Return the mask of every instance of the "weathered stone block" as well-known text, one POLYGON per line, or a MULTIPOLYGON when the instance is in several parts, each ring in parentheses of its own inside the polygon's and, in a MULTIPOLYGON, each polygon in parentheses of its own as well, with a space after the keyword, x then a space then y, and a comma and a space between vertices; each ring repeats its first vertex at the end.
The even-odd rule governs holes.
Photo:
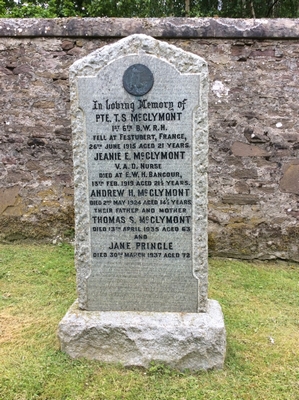
POLYGON ((295 161, 294 163, 290 163, 285 169, 283 177, 280 182, 280 186, 281 190, 285 192, 299 194, 299 162, 295 161))
POLYGON ((234 155, 244 157, 254 157, 269 156, 270 154, 266 151, 262 149, 257 146, 251 145, 237 141, 233 143, 232 148, 231 148, 234 155))
POLYGON ((231 194, 223 196, 222 201, 223 203, 230 204, 254 204, 258 203, 259 199, 258 196, 247 194, 231 194))
POLYGON ((18 186, 12 186, 12 187, 5 189, 0 189, 0 214, 4 213, 9 207, 13 207, 16 205, 17 199, 20 189, 18 186))
POLYGON ((223 317, 219 303, 214 300, 208 300, 207 313, 162 313, 140 312, 115 312, 83 311, 79 309, 76 301, 59 324, 58 336, 61 344, 61 349, 73 358, 83 357, 113 363, 121 363, 126 366, 134 366, 149 367, 151 361, 165 364, 181 370, 186 369, 195 370, 222 368, 224 362, 226 343, 226 335, 223 317))

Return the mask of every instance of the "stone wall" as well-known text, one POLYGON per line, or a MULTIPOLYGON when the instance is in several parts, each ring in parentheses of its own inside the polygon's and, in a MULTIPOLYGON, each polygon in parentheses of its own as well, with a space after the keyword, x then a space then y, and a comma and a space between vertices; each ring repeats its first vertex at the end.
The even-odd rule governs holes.
POLYGON ((4 240, 25 239, 54 239, 58 236, 65 238, 71 235, 73 227, 72 155, 69 110, 68 68, 73 62, 100 47, 133 33, 145 33, 199 55, 208 61, 210 74, 209 119, 210 123, 209 218, 209 247, 210 255, 254 259, 285 259, 299 261, 299 132, 298 109, 299 85, 299 20, 255 20, 195 19, 106 19, 0 20, 0 106, 0 238, 4 240))

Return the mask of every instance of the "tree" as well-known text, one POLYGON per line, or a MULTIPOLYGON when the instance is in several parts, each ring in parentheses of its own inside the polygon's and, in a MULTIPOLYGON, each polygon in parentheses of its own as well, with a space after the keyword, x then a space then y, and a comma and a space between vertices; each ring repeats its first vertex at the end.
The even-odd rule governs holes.
POLYGON ((189 16, 214 16, 236 18, 256 18, 271 17, 273 18, 284 17, 296 18, 299 14, 299 0, 161 0, 74 0, 47 0, 9 0, 0 0, 0 17, 20 17, 44 17, 48 18, 59 17, 71 17, 75 16, 84 17, 161 17, 172 16, 176 17, 189 16))

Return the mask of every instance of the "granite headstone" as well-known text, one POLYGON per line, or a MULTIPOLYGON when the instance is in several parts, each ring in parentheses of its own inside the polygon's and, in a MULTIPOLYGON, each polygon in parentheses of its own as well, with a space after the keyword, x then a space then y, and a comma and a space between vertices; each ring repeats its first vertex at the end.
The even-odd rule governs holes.
POLYGON ((146 365, 153 360, 160 360, 178 368, 204 369, 222 366, 225 352, 225 331, 221 309, 218 303, 207 299, 207 169, 208 135, 207 103, 208 75, 206 62, 202 58, 144 35, 133 35, 112 45, 102 48, 73 64, 70 71, 74 164, 76 231, 76 258, 78 299, 59 326, 59 335, 63 350, 74 357, 83 356, 108 361, 120 361, 127 365, 146 365), (120 327, 127 332, 119 341, 119 347, 111 348, 120 327), (135 343, 133 348, 124 350, 124 343, 129 338, 135 343), (174 354, 162 344, 167 336, 167 344, 173 343, 174 354), (177 339, 178 331, 181 339, 186 334, 186 342, 177 339), (133 332, 140 332, 133 340, 133 332), (93 342, 88 348, 87 341, 93 342))

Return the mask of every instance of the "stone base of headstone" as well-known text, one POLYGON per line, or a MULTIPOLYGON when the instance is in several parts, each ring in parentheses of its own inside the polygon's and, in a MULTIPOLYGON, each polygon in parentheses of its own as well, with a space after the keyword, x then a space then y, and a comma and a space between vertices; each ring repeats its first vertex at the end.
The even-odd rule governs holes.
POLYGON ((207 313, 171 313, 149 312, 120 312, 84 311, 79 309, 76 301, 59 324, 58 335, 62 350, 74 358, 84 357, 110 363, 120 363, 126 366, 134 366, 149 367, 151 362, 161 363, 180 370, 189 369, 195 371, 199 370, 218 369, 223 367, 226 345, 226 336, 223 315, 219 303, 214 300, 209 300, 207 313))

